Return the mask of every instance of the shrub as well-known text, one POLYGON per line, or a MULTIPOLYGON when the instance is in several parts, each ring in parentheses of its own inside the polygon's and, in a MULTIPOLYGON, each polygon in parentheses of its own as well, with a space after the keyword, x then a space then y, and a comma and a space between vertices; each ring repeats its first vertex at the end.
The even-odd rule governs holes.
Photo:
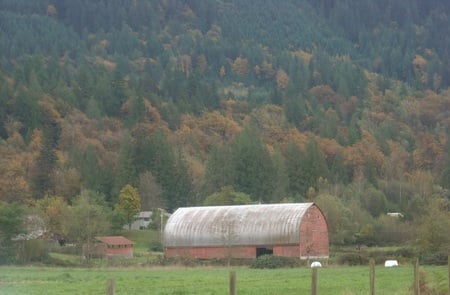
POLYGON ((445 252, 438 252, 436 253, 430 253, 420 256, 419 261, 420 259, 420 264, 429 265, 445 265, 447 264, 448 254, 445 252))
POLYGON ((253 268, 266 269, 264 268, 271 269, 289 267, 294 267, 296 264, 294 260, 289 258, 285 257, 270 255, 261 255, 251 263, 250 267, 253 268))
POLYGON ((39 262, 43 262, 49 258, 48 249, 48 243, 45 241, 35 239, 37 240, 31 240, 23 241, 21 247, 18 248, 18 253, 20 263, 39 262))
POLYGON ((347 253, 340 256, 339 255, 338 262, 339 264, 343 264, 352 266, 357 265, 363 265, 367 264, 369 260, 368 257, 355 253, 347 253))
POLYGON ((155 252, 164 252, 163 245, 162 247, 161 243, 157 242, 150 242, 149 250, 155 252))

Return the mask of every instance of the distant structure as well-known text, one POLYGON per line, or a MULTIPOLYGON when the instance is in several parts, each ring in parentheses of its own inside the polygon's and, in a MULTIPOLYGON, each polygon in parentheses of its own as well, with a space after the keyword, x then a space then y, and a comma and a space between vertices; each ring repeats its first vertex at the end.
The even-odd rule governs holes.
MULTIPOLYGON (((132 222, 131 226, 131 230, 138 230, 147 229, 151 222, 152 222, 152 218, 153 212, 151 211, 141 211, 135 215, 135 220, 132 222)), ((129 225, 127 224, 123 226, 123 228, 128 230, 129 229, 129 225)))
POLYGON ((398 218, 402 218, 405 216, 401 213, 397 212, 391 212, 387 213, 388 216, 398 218))
POLYGON ((99 237, 95 237, 96 242, 93 247, 89 252, 94 255, 98 257, 117 257, 117 256, 121 257, 132 258, 133 256, 135 242, 129 240, 122 236, 101 236, 99 237))
POLYGON ((321 210, 313 203, 296 203, 294 204, 278 204, 227 206, 197 207, 181 208, 174 212, 167 222, 164 232, 164 249, 166 257, 188 257, 204 259, 219 258, 255 258, 264 254, 271 254, 279 256, 296 257, 303 259, 323 259, 329 257, 329 243, 327 222, 321 210))

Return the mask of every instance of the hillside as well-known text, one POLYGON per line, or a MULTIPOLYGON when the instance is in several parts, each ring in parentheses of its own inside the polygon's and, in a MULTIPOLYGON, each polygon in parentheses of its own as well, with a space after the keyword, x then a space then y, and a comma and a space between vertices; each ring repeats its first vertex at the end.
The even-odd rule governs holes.
MULTIPOLYGON (((333 243, 411 243, 422 251, 444 251, 450 248, 450 132, 450 1, 378 1, 321 1, 191 0, 81 1, 59 0, 2 0, 0 7, 0 210, 29 210, 44 215, 50 229, 70 235, 74 233, 62 220, 63 213, 84 206, 93 206, 110 217, 123 189, 128 183, 138 190, 143 209, 164 208, 171 212, 182 205, 260 203, 316 201, 327 215, 333 243), (401 212, 405 217, 402 221, 386 218, 386 212, 401 212)), ((108 231, 115 222, 113 217, 100 230, 108 231)))

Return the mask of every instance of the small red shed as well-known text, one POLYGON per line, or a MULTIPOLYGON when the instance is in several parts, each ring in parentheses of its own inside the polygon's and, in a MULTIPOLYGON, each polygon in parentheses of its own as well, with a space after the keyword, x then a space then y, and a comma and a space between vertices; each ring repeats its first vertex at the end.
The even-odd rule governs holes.
POLYGON ((101 251, 104 256, 109 257, 119 256, 128 258, 132 258, 133 256, 134 247, 135 243, 133 241, 129 240, 122 236, 102 236, 98 237, 95 237, 96 241, 100 244, 101 251))
POLYGON ((318 258, 325 259, 329 257, 329 243, 327 222, 319 207, 313 203, 296 203, 292 204, 275 204, 228 206, 217 206, 180 208, 172 214, 166 225, 164 233, 165 255, 169 257, 187 257, 208 259, 213 258, 254 258, 264 254, 271 254, 280 256, 295 257, 302 259, 318 258))

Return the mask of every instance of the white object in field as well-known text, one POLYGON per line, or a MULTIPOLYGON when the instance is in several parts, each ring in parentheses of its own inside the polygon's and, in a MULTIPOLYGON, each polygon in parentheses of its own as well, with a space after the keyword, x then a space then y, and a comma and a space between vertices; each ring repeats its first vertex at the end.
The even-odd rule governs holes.
POLYGON ((311 268, 320 267, 322 267, 322 264, 319 262, 317 261, 315 261, 311 263, 311 268))
POLYGON ((398 266, 398 261, 396 260, 386 260, 385 263, 385 267, 394 267, 398 266))

